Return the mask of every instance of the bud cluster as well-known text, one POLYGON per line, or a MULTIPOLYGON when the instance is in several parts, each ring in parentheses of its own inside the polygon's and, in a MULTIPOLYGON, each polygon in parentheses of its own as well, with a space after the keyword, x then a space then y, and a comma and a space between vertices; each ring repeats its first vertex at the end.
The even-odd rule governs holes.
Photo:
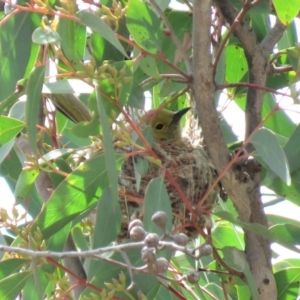
MULTIPOLYGON (((162 250, 165 249, 165 245, 163 245, 163 240, 166 238, 171 239, 173 243, 186 249, 187 253, 193 253, 196 249, 199 254, 197 257, 206 256, 211 254, 213 250, 212 246, 206 242, 200 246, 192 251, 186 248, 189 242, 189 239, 187 235, 183 233, 170 234, 166 229, 167 225, 168 218, 166 213, 162 211, 157 211, 159 212, 154 213, 151 219, 153 223, 163 231, 163 235, 161 237, 155 233, 151 233, 147 232, 144 228, 143 221, 136 219, 130 222, 128 228, 129 234, 131 239, 136 242, 144 242, 144 246, 141 251, 141 259, 147 267, 148 271, 155 274, 165 273, 169 267, 169 261, 162 257, 158 257, 158 253, 162 250)), ((189 270, 186 275, 182 278, 193 284, 199 281, 199 273, 194 270, 189 270)))

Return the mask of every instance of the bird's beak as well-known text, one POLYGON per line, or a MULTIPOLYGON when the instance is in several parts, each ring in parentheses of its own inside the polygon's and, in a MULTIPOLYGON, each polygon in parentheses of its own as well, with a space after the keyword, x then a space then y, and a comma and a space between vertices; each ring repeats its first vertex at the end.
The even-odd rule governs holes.
POLYGON ((178 123, 184 114, 186 114, 191 108, 192 107, 188 107, 177 111, 178 112, 175 112, 173 116, 172 123, 178 123))

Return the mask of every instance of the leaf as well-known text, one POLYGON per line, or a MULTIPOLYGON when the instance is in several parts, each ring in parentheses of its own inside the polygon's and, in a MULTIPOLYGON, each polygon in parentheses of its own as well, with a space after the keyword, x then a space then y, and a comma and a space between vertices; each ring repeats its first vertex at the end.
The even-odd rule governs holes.
POLYGON ((298 125, 286 144, 283 149, 287 158, 290 167, 290 171, 291 173, 300 168, 300 158, 299 160, 300 154, 300 125, 298 125))
MULTIPOLYGON (((115 151, 113 145, 111 132, 104 106, 101 95, 99 91, 98 87, 96 87, 96 95, 99 115, 102 129, 104 152, 105 161, 109 183, 110 189, 111 187, 110 195, 113 207, 113 211, 117 214, 120 209, 118 199, 118 175, 117 168, 115 151)), ((121 225, 121 221, 119 220, 119 226, 121 225)))
POLYGON ((224 257, 225 260, 228 265, 239 271, 242 271, 247 279, 247 282, 249 286, 253 300, 258 299, 259 299, 258 294, 256 283, 249 266, 245 256, 244 252, 235 248, 236 247, 223 247, 222 250, 224 257))
POLYGON ((65 56, 76 71, 82 71, 82 66, 81 62, 84 58, 85 47, 86 43, 86 29, 83 25, 69 19, 61 18, 58 23, 58 28, 57 32, 61 38, 61 48, 65 56))
POLYGON ((42 87, 44 80, 45 69, 45 65, 44 65, 34 68, 29 77, 26 87, 27 100, 26 103, 26 120, 28 131, 29 140, 31 145, 32 151, 36 156, 38 154, 37 143, 37 131, 36 124, 37 126, 41 102, 41 93, 42 87))
POLYGON ((27 280, 31 275, 31 272, 27 271, 22 271, 24 272, 13 274, 1 280, 0 281, 0 299, 16 299, 18 295, 19 295, 25 284, 27 280))
POLYGON ((295 267, 296 269, 299 265, 299 258, 285 258, 285 259, 278 261, 273 264, 273 272, 276 273, 280 271, 286 270, 286 269, 295 267))
MULTIPOLYGON (((35 27, 31 19, 32 12, 20 12, 16 15, 11 14, 7 20, 1 24, 0 37, 0 51, 1 55, 0 64, 0 101, 10 96, 16 90, 16 82, 22 78, 24 78, 24 74, 26 70, 29 58, 30 58, 31 52, 35 53, 34 48, 31 44, 31 38, 32 32, 35 27)), ((0 18, 4 18, 2 14, 0 18)))
POLYGON ((300 270, 300 267, 295 267, 297 268, 289 268, 285 270, 280 271, 274 274, 274 275, 276 282, 278 293, 278 300, 295 299, 296 295, 300 294, 299 293, 300 270))
POLYGON ((160 75, 157 68, 156 61, 154 58, 146 55, 147 56, 143 56, 139 61, 139 66, 144 73, 153 78, 158 79, 160 78, 160 75))
POLYGON ((226 246, 229 246, 237 248, 241 250, 242 250, 244 246, 242 233, 237 231, 232 224, 222 221, 224 222, 218 222, 218 226, 214 229, 214 233, 212 236, 213 240, 213 244, 218 248, 222 248, 226 246))
POLYGON ((273 226, 269 229, 272 233, 276 234, 277 237, 293 244, 296 245, 300 244, 299 227, 291 224, 280 224, 278 225, 273 226))
MULTIPOLYGON (((2 164, 3 160, 5 160, 10 152, 15 143, 14 140, 11 140, 11 141, 7 143, 0 147, 0 165, 1 163, 2 164)), ((2 169, 1 171, 2 165, 1 166, 0 170, 0 174, 2 173, 2 169)))
POLYGON ((136 43, 145 50, 151 53, 156 54, 161 48, 161 37, 162 35, 161 22, 155 14, 148 7, 146 3, 140 0, 131 0, 128 4, 127 14, 126 12, 127 26, 129 31, 136 43))
POLYGON ((24 122, 8 117, 4 116, 0 116, 0 147, 7 143, 11 140, 15 138, 18 133, 24 128, 25 124, 24 122))
POLYGON ((45 164, 45 163, 50 161, 53 160, 53 161, 56 160, 66 154, 70 154, 75 152, 74 149, 70 149, 64 148, 66 149, 55 149, 47 153, 40 158, 39 158, 38 162, 40 166, 46 165, 45 164))
POLYGON ((104 191, 98 202, 96 218, 94 231, 93 248, 94 249, 102 247, 107 246, 116 239, 117 235, 120 231, 120 225, 122 216, 119 204, 119 202, 116 206, 112 198, 113 195, 111 187, 107 187, 104 191))
POLYGON ((273 4, 275 8, 277 15, 281 22, 286 26, 290 23, 299 12, 300 10, 300 4, 298 0, 291 0, 287 2, 288 1, 282 0, 273 0, 273 4))
POLYGON ((300 253, 300 250, 292 243, 288 240, 265 227, 257 223, 245 223, 238 220, 235 216, 230 213, 226 211, 219 211, 214 213, 216 215, 221 218, 239 226, 246 230, 248 230, 267 239, 268 240, 274 242, 276 242, 289 249, 296 252, 300 253))
POLYGON ((255 148, 257 152, 262 159, 274 173, 280 177, 287 185, 291 185, 291 179, 290 175, 288 162, 284 152, 280 146, 276 137, 270 130, 266 129, 259 129, 252 135, 251 141, 255 148))
POLYGON ((49 279, 48 275, 43 268, 37 270, 37 276, 30 276, 25 285, 22 291, 22 294, 23 300, 35 300, 46 299, 43 297, 39 297, 39 295, 44 295, 46 289, 49 283, 49 279), (38 278, 39 282, 38 285, 35 279, 38 278))
MULTIPOLYGON (((117 236, 120 231, 121 227, 122 215, 119 203, 116 206, 113 201, 112 196, 113 195, 111 187, 107 187, 104 191, 98 202, 97 207, 97 211, 95 219, 95 225, 94 229, 92 249, 96 249, 101 247, 108 246, 111 242, 115 241, 117 236)), ((101 268, 103 262, 90 260, 90 262, 88 269, 88 276, 92 277, 99 272, 99 268, 101 268)))
POLYGON ((40 173, 39 170, 35 169, 32 169, 28 170, 23 170, 20 175, 17 182, 14 193, 14 196, 17 204, 24 203, 30 192, 33 186, 36 179, 40 173))
POLYGON ((172 215, 171 202, 165 186, 163 177, 159 177, 152 179, 147 187, 145 194, 144 213, 144 221, 143 219, 145 229, 149 232, 161 233, 161 229, 160 229, 152 223, 151 219, 154 213, 158 211, 162 211, 166 213, 168 218, 166 227, 170 232, 172 229, 172 215))
POLYGON ((0 262, 0 280, 4 279, 5 278, 14 273, 17 273, 21 269, 23 265, 31 261, 27 260, 29 259, 10 258, 11 259, 7 259, 0 262))
POLYGON ((230 45, 226 47, 226 68, 225 77, 228 82, 231 83, 235 82, 239 82, 248 70, 248 65, 245 56, 243 48, 240 47, 236 45, 230 45))
POLYGON ((54 82, 48 83, 44 83, 42 91, 43 94, 75 94, 73 93, 82 94, 91 94, 94 89, 94 88, 83 81, 78 79, 69 79, 67 80, 61 80, 54 82))
MULTIPOLYGON (((35 227, 40 227, 43 233, 44 238, 46 239, 52 235, 75 218, 79 214, 87 209, 92 205, 97 202, 103 191, 110 183, 108 177, 104 153, 95 156, 78 167, 59 185, 43 208, 39 216, 34 223, 35 227)), ((120 164, 120 157, 116 157, 117 164, 120 164)))
POLYGON ((45 26, 44 28, 40 27, 34 30, 33 34, 32 35, 32 41, 37 44, 40 45, 46 45, 51 43, 55 43, 60 44, 61 40, 61 38, 58 33, 53 30, 50 26, 45 26))
POLYGON ((109 42, 116 48, 125 56, 123 57, 128 57, 127 54, 122 45, 116 37, 115 34, 110 27, 109 27, 102 21, 103 20, 93 13, 85 11, 81 11, 78 16, 81 21, 87 26, 91 28, 92 31, 96 32, 109 42))

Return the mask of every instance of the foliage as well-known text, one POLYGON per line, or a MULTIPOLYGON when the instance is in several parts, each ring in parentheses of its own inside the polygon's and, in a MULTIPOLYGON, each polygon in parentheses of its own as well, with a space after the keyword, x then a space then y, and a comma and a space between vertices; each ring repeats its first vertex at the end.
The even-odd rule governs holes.
MULTIPOLYGON (((185 248, 172 243, 170 232, 154 227, 151 220, 154 212, 162 210, 168 214, 168 221, 172 220, 169 199, 161 176, 150 182, 145 198, 144 227, 159 234, 164 234, 159 241, 163 251, 157 250, 157 254, 170 260, 168 272, 147 269, 147 261, 141 261, 142 242, 125 241, 125 250, 120 246, 110 246, 116 239, 120 231, 122 214, 118 200, 118 175, 126 155, 115 152, 116 143, 131 144, 129 128, 133 128, 139 138, 137 145, 150 157, 139 164, 136 179, 148 168, 148 162, 159 164, 151 154, 148 144, 135 124, 137 115, 147 106, 154 108, 162 105, 174 111, 194 104, 191 91, 192 74, 190 57, 197 49, 192 50, 193 8, 197 1, 180 1, 186 11, 169 7, 170 1, 140 0, 95 2, 86 0, 79 4, 69 0, 54 1, 38 0, 14 4, 1 1, 0 24, 0 175, 5 178, 15 196, 16 201, 27 213, 21 216, 15 208, 11 215, 1 208, 1 226, 7 230, 1 233, 1 250, 5 252, 0 263, 0 299, 14 299, 21 293, 21 299, 72 299, 72 291, 81 287, 81 299, 214 299, 259 299, 255 278, 244 252, 245 244, 241 228, 297 252, 299 221, 267 215, 271 228, 239 219, 230 199, 217 207, 214 216, 215 223, 212 232, 199 231, 199 237, 185 248), (63 257, 52 255, 63 251, 71 233, 85 270, 86 279, 62 264, 63 257), (202 247, 208 244, 214 246, 211 252, 201 256, 202 247), (6 245, 29 250, 21 253, 17 248, 2 248, 6 245), (151 105, 145 100, 145 94, 150 95, 151 105), (98 207, 93 220, 88 217, 98 207), (123 128, 124 135, 114 128, 123 128), (103 249, 98 253, 89 251, 103 249), (174 255, 174 249, 181 250, 174 255)), ((280 102, 285 95, 298 105, 299 50, 295 20, 300 10, 299 1, 274 0, 271 6, 268 1, 242 1, 232 0, 228 3, 236 8, 241 18, 252 28, 258 42, 263 41, 272 29, 270 22, 277 16, 286 28, 268 57, 270 64, 265 85, 251 85, 249 66, 243 43, 233 34, 235 24, 230 26, 221 18, 222 8, 212 7, 211 40, 215 58, 213 64, 216 87, 215 99, 224 138, 233 158, 229 166, 239 161, 240 169, 249 156, 241 151, 251 142, 255 149, 251 155, 261 163, 261 184, 298 206, 300 197, 299 125, 295 124, 280 106, 280 102), (264 92, 260 124, 241 142, 221 115, 227 109, 218 105, 223 94, 245 111, 249 88, 264 92)), ((279 299, 294 299, 298 296, 299 262, 289 259, 273 266, 279 299)), ((211 59, 208 52, 204 60, 211 59)))

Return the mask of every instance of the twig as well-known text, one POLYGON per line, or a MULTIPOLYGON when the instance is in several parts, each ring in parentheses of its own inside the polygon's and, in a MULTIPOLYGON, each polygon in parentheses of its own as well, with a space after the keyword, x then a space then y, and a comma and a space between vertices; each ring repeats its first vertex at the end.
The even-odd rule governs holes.
POLYGON ((150 2, 156 10, 159 15, 167 28, 170 34, 170 36, 180 53, 185 63, 187 70, 188 74, 191 75, 192 73, 192 68, 190 60, 186 52, 181 43, 175 34, 170 23, 169 22, 167 18, 155 0, 150 0, 150 2))

